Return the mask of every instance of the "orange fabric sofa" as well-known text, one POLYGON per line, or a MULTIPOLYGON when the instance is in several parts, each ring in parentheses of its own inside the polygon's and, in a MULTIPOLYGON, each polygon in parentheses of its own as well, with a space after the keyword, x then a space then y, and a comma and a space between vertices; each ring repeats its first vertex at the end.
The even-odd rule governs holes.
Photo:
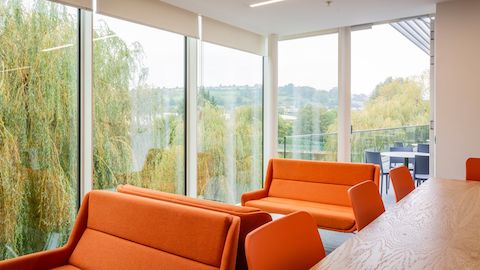
POLYGON ((127 185, 120 185, 116 188, 118 192, 150 198, 165 201, 211 210, 238 216, 241 220, 237 255, 236 268, 238 270, 244 270, 248 269, 245 253, 245 247, 244 245, 247 234, 257 228, 273 220, 270 214, 256 208, 235 206, 218 202, 199 199, 176 194, 168 193, 127 185))
POLYGON ((282 159, 272 159, 269 163, 266 176, 265 185, 263 189, 243 194, 241 200, 243 206, 255 207, 272 213, 287 214, 299 211, 305 211, 311 214, 320 228, 330 230, 345 232, 353 232, 356 228, 355 219, 347 191, 351 187, 366 180, 372 180, 378 187, 380 171, 378 165, 368 164, 363 164, 282 159))
POLYGON ((235 264, 240 218, 231 215, 167 202, 153 200, 130 195, 105 191, 92 191, 85 197, 68 242, 64 247, 32 254, 0 262, 0 270, 77 270, 81 269, 102 270, 112 270, 189 269, 210 270, 217 269, 234 270, 235 264))

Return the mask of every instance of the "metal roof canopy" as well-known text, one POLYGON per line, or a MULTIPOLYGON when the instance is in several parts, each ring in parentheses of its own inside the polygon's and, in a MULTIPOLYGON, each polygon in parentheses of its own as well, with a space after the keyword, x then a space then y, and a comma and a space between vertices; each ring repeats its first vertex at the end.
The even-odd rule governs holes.
POLYGON ((431 43, 431 25, 432 19, 429 17, 421 17, 417 18, 411 19, 390 23, 391 26, 398 31, 428 55, 431 55, 431 43))

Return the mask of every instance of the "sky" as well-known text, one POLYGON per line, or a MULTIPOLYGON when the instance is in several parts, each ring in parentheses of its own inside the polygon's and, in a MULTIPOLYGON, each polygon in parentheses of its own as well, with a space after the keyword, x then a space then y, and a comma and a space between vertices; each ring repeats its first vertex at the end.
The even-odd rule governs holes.
MULTIPOLYGON (((352 72, 352 94, 370 94, 377 85, 389 77, 405 77, 418 76, 429 70, 429 56, 422 51, 388 24, 374 26, 370 29, 356 31, 352 32, 352 72)), ((94 18, 94 27, 98 27, 99 23, 106 22, 113 31, 130 46, 135 42, 139 42, 144 50, 143 64, 149 69, 148 83, 155 86, 171 88, 176 87, 182 87, 184 83, 185 62, 184 55, 184 36, 141 25, 96 14, 94 18)), ((338 86, 338 33, 283 41, 279 42, 279 87, 291 83, 298 86, 310 86, 318 89, 327 90, 338 86)), ((201 51, 199 85, 207 86, 230 85, 253 85, 262 83, 262 57, 253 54, 204 42, 198 49, 201 51)), ((101 39, 94 42, 103 42, 101 39)))
MULTIPOLYGON (((144 52, 143 64, 149 69, 149 75, 147 81, 149 84, 162 87, 180 87, 184 85, 184 37, 180 35, 133 23, 101 15, 94 14, 94 28, 98 28, 100 23, 105 22, 117 36, 127 42, 128 46, 132 46, 134 42, 138 42, 142 45, 144 52)), ((94 42, 102 42, 100 39, 94 42)))
MULTIPOLYGON (((352 32, 351 41, 352 64, 351 68, 352 82, 352 93, 359 94, 370 94, 377 84, 389 77, 407 77, 420 75, 429 68, 429 56, 423 52, 388 24, 375 26, 371 29, 352 32)), ((321 36, 311 37, 293 40, 281 41, 279 45, 279 86, 291 83, 300 86, 311 86, 319 89, 328 90, 338 85, 338 34, 331 34, 321 36)))
MULTIPOLYGON (((147 81, 149 84, 162 87, 180 87, 184 85, 184 37, 180 35, 137 24, 109 17, 96 14, 94 21, 94 28, 98 28, 100 23, 105 23, 122 39, 131 47, 134 42, 138 42, 142 45, 144 52, 143 64, 149 69, 149 75, 147 81)), ((230 85, 253 85, 262 83, 262 73, 263 61, 261 56, 204 42, 201 48, 203 52, 201 73, 199 77, 199 84, 207 86, 230 85)), ((99 40, 97 42, 103 42, 99 40)))
MULTIPOLYGON (((403 77, 418 76, 429 69, 429 56, 422 51, 388 24, 374 26, 370 29, 354 31, 351 38, 352 68, 352 94, 370 94, 377 85, 389 77, 403 77)), ((147 82, 152 85, 162 87, 182 87, 184 83, 185 62, 184 55, 184 37, 180 35, 133 23, 95 14, 94 27, 98 27, 100 21, 106 22, 113 31, 131 46, 135 42, 140 42, 145 52, 143 62, 149 71, 147 82)), ((292 83, 298 86, 309 86, 319 89, 328 90, 338 85, 338 34, 325 35, 279 42, 279 86, 292 83)), ((254 85, 262 82, 262 58, 257 55, 215 45, 204 42, 202 46, 200 84, 206 86, 231 85, 254 85)), ((27 0, 27 6, 32 3, 27 0)))
MULTIPOLYGON (((376 25, 369 29, 352 32, 352 93, 370 94, 376 86, 388 77, 404 77, 417 76, 429 69, 429 56, 422 51, 389 25, 376 25)), ((338 85, 338 34, 325 35, 279 42, 279 86, 291 83, 298 86, 309 86, 319 89, 328 90, 338 85)), ((145 51, 144 64, 149 70, 148 83, 162 87, 173 87, 184 86, 184 38, 180 35, 100 15, 95 15, 95 21, 105 21, 113 31, 130 45, 134 42, 139 42, 145 51)), ((203 54, 201 58, 202 68, 199 77, 199 84, 206 86, 231 85, 254 85, 262 82, 262 58, 256 55, 204 42, 201 48, 203 54)))

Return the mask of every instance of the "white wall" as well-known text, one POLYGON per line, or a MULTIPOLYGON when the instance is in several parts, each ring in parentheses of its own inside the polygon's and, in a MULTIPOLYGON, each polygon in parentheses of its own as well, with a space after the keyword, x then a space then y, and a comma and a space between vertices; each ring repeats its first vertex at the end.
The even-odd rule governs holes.
POLYGON ((480 156, 480 0, 457 0, 438 4, 436 15, 436 77, 435 110, 436 128, 436 176, 442 178, 465 179, 465 160, 471 156, 480 156))

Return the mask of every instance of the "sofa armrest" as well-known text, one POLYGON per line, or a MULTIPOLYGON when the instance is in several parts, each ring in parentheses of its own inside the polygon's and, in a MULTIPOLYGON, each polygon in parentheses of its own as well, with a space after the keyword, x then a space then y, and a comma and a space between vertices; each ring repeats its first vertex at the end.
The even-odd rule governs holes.
POLYGON ((257 190, 249 192, 243 193, 241 197, 241 202, 242 206, 245 206, 245 204, 247 201, 260 199, 268 196, 268 191, 265 189, 259 189, 261 190, 257 190))
POLYGON ((0 270, 20 270, 18 269, 27 270, 46 270, 62 266, 66 264, 68 260, 68 255, 69 253, 67 247, 63 247, 59 248, 30 254, 2 261, 0 261, 0 270))

